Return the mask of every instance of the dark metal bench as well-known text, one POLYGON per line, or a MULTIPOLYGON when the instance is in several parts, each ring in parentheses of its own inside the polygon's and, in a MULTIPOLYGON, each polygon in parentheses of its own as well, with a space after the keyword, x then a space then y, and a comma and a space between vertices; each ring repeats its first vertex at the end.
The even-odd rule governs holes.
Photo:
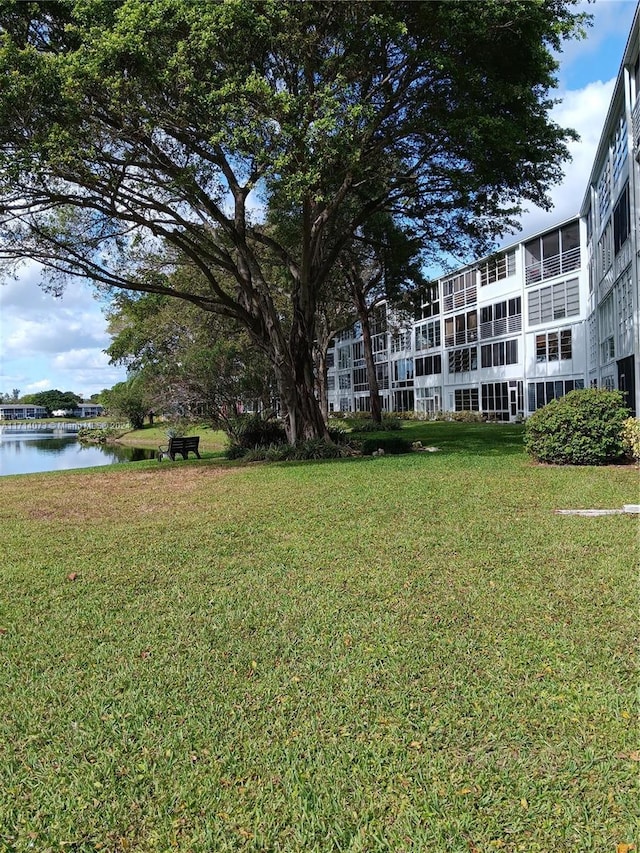
POLYGON ((182 455, 183 459, 187 459, 189 452, 193 452, 199 460, 201 458, 198 450, 200 437, 198 436, 190 436, 186 437, 170 437, 167 447, 159 446, 157 456, 159 461, 162 461, 163 457, 167 456, 174 462, 176 454, 182 455))

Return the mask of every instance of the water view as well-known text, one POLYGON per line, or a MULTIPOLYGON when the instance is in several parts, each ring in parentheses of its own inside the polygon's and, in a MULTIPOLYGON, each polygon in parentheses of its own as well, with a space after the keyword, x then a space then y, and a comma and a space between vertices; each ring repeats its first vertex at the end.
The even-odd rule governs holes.
POLYGON ((23 432, 13 430, 9 431, 0 427, 0 475, 24 474, 108 465, 119 462, 139 461, 154 458, 154 449, 129 447, 118 445, 82 445, 74 434, 40 431, 30 429, 23 432))

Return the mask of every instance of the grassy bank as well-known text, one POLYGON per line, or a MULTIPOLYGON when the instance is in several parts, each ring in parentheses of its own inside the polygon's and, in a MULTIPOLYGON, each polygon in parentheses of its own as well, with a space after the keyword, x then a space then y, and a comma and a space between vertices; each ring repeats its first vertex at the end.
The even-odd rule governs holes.
MULTIPOLYGON (((151 447, 156 448, 161 445, 167 445, 167 431, 170 425, 165 423, 151 425, 146 425, 141 429, 127 431, 118 438, 119 443, 137 447, 151 447)), ((200 451, 221 453, 228 444, 224 431, 216 430, 204 425, 197 425, 186 430, 185 435, 200 435, 200 451)))
POLYGON ((520 453, 518 429, 433 423, 423 438, 440 452, 320 463, 218 467, 215 462, 154 464, 0 480, 4 552, 0 614, 0 850, 147 851, 502 851, 610 851, 638 841, 638 735, 633 644, 637 634, 637 520, 624 514, 590 518, 554 515, 555 508, 620 506, 638 501, 638 472, 631 467, 586 469, 534 466, 520 453))

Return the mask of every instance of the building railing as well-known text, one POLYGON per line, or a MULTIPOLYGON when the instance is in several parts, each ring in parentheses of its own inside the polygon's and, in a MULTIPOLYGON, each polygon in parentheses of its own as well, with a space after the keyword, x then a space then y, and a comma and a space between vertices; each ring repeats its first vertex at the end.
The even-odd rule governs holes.
POLYGON ((518 314, 511 317, 498 319, 492 321, 488 321, 480 324, 480 339, 499 337, 508 334, 520 332, 522 328, 522 315, 518 314))
POLYGON ((527 285, 564 274, 580 268, 580 247, 578 246, 570 250, 551 257, 536 261, 525 267, 525 281, 527 285))

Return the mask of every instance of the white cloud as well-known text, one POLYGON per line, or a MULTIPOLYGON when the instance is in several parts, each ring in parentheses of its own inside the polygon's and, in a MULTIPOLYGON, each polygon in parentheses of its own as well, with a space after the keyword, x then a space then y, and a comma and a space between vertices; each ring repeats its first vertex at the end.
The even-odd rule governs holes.
POLYGON ((103 351, 109 344, 105 318, 91 288, 80 281, 71 281, 62 297, 55 297, 39 288, 40 270, 34 263, 24 267, 19 278, 0 286, 0 392, 17 387, 24 393, 56 387, 62 390, 72 390, 80 394, 89 395, 111 386, 126 377, 123 369, 110 366, 103 351))
POLYGON ((46 378, 32 383, 30 383, 20 390, 22 394, 27 394, 36 393, 42 391, 50 390, 52 388, 50 379, 46 378))
POLYGON ((549 193, 553 206, 549 212, 536 207, 531 208, 520 218, 521 230, 519 235, 512 235, 502 240, 502 245, 507 245, 519 237, 523 237, 552 226, 579 213, 586 190, 613 90, 615 79, 604 82, 594 82, 579 90, 566 92, 561 103, 556 106, 553 112, 553 118, 560 126, 574 129, 579 135, 579 141, 568 143, 571 159, 564 167, 565 177, 561 184, 550 188, 549 193))

